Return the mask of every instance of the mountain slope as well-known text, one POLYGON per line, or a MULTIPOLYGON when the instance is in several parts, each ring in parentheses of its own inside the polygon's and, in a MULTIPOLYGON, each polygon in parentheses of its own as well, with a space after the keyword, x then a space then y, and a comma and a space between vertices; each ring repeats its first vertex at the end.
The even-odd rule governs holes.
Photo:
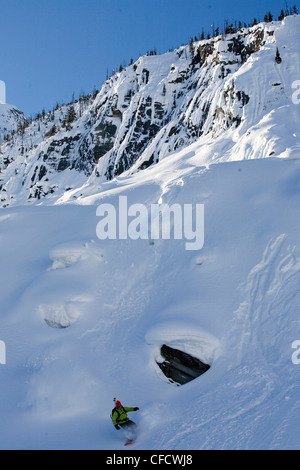
POLYGON ((282 22, 262 23, 250 29, 243 29, 237 33, 195 43, 192 49, 187 46, 160 56, 145 56, 104 83, 99 93, 82 97, 73 105, 60 107, 29 125, 24 134, 1 146, 1 202, 3 207, 14 204, 33 203, 53 203, 62 197, 64 201, 75 201, 82 196, 98 191, 102 183, 127 171, 135 171, 146 168, 171 153, 197 142, 203 165, 212 162, 227 161, 274 156, 282 157, 299 155, 299 139, 298 130, 299 108, 292 103, 292 83, 299 78, 299 16, 288 16, 282 22), (277 46, 281 52, 282 64, 276 64, 275 58, 277 46))
POLYGON ((1 376, 0 399, 1 449, 124 449, 124 436, 111 424, 110 415, 114 396, 129 406, 138 406, 140 411, 130 416, 138 423, 139 435, 135 449, 165 450, 220 449, 299 449, 300 379, 299 351, 293 345, 299 344, 300 222, 299 106, 292 102, 292 83, 299 78, 299 16, 276 23, 261 24, 248 31, 195 44, 193 53, 188 46, 161 56, 144 57, 105 83, 99 93, 84 97, 72 106, 63 106, 38 119, 1 146, 1 176, 0 253, 2 265, 0 273, 0 364, 1 376), (174 237, 178 226, 171 223, 170 238, 152 236, 159 229, 159 217, 152 219, 151 206, 184 208, 204 204, 204 247, 200 250, 186 250, 195 226, 182 223, 182 237, 174 237), (158 366, 163 343, 187 353, 211 366, 205 374, 182 386, 170 383, 158 366), (115 215, 116 231, 122 226, 122 236, 114 236, 114 227, 103 223, 105 212, 115 215), (98 239, 100 221, 112 237, 98 239), (283 63, 275 64, 275 48, 279 48, 283 63), (124 236, 124 208, 124 196, 128 206, 124 236), (135 236, 143 225, 142 237, 135 236))
POLYGON ((18 126, 23 124, 25 120, 25 115, 14 106, 4 103, 0 103, 0 142, 2 142, 6 136, 12 132, 17 130, 18 126))

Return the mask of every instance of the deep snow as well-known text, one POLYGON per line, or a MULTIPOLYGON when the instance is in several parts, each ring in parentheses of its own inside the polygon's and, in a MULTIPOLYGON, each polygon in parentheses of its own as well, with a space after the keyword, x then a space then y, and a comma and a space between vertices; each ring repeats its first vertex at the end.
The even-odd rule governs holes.
POLYGON ((203 166, 192 151, 167 157, 152 169, 106 183, 107 190, 81 200, 81 205, 68 205, 17 207, 1 210, 0 252, 2 269, 0 275, 1 339, 6 345, 6 365, 0 365, 1 378, 0 397, 1 434, 0 447, 6 449, 123 449, 124 437, 114 429, 109 417, 115 396, 128 406, 138 406, 141 410, 131 415, 141 430, 134 449, 299 449, 300 367, 292 362, 292 343, 300 338, 299 323, 300 255, 299 251, 300 163, 297 159, 266 159, 221 163, 203 166), (119 195, 126 195, 129 203, 205 204, 205 244, 201 251, 185 251, 185 240, 99 240, 96 235, 96 208, 102 201, 117 206, 119 195), (211 369, 201 377, 181 387, 170 384, 163 378, 155 362, 162 343, 180 348, 211 364, 211 369))

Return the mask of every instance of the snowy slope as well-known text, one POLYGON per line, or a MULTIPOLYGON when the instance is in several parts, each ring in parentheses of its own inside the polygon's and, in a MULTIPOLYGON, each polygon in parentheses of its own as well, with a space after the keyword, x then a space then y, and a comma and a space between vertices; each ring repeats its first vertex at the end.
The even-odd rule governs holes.
POLYGON ((259 24, 249 29, 244 28, 236 33, 194 43, 192 49, 186 46, 159 56, 144 56, 105 82, 98 93, 81 97, 76 103, 59 107, 29 124, 24 133, 1 146, 0 165, 1 170, 0 201, 2 207, 24 204, 51 204, 60 200, 74 202, 84 196, 98 193, 102 183, 127 171, 134 172, 146 168, 178 150, 186 151, 189 145, 196 144, 202 163, 276 157, 299 156, 299 107, 292 103, 293 83, 299 79, 300 71, 300 15, 286 17, 283 21, 259 24), (277 47, 282 59, 281 65, 274 62, 277 47), (73 118, 66 123, 71 110, 73 118))
POLYGON ((49 449, 123 449, 124 436, 111 425, 109 416, 115 395, 129 406, 139 406, 140 411, 133 415, 141 431, 135 449, 276 449, 299 448, 298 424, 300 415, 299 382, 300 366, 292 363, 292 343, 299 338, 299 300, 300 264, 299 240, 300 174, 299 160, 274 158, 224 163, 202 167, 200 158, 181 152, 146 170, 121 181, 109 182, 101 200, 82 199, 82 205, 37 206, 5 209, 1 216, 1 287, 1 339, 7 346, 7 365, 1 365, 0 413, 2 425, 1 448, 49 449), (105 202, 117 206, 120 195, 126 195, 129 203, 205 204, 205 245, 201 251, 186 251, 184 240, 110 240, 100 241, 96 235, 96 203, 105 202), (162 343, 182 349, 211 364, 211 369, 196 380, 180 387, 170 384, 162 377, 155 361, 162 343))

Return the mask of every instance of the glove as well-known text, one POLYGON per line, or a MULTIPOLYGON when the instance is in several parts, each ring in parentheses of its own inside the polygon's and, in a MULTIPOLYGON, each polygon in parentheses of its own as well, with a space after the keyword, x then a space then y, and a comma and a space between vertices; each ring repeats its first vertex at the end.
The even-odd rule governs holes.
POLYGON ((135 407, 134 410, 134 411, 138 411, 139 409, 139 407, 135 407))
POLYGON ((116 424, 115 427, 118 431, 120 428, 120 426, 116 424))

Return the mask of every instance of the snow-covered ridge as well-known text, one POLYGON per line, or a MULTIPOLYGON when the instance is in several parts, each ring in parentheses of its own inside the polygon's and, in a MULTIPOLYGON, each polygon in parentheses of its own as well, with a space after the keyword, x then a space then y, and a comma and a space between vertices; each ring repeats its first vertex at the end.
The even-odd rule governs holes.
MULTIPOLYGON (((124 449, 124 436, 115 430, 109 418, 115 395, 126 405, 139 406, 140 411, 132 416, 138 426, 139 434, 135 449, 165 450, 196 449, 299 449, 300 365, 292 360, 295 351, 291 346, 300 338, 299 317, 300 250, 299 246, 300 160, 272 158, 215 164, 206 169, 196 167, 188 172, 178 165, 179 159, 167 158, 145 171, 132 175, 121 188, 118 184, 103 196, 116 206, 120 194, 127 194, 131 203, 152 201, 159 195, 166 204, 205 202, 205 246, 200 252, 186 251, 183 240, 99 240, 96 236, 96 208, 91 205, 61 205, 7 208, 0 219, 0 255, 3 268, 0 272, 1 339, 6 345, 7 364, 1 366, 0 411, 2 426, 0 449, 124 449), (161 344, 179 349, 209 364, 211 368, 199 378, 181 387, 169 384, 157 365, 161 344)), ((182 152, 180 160, 191 158, 182 152)))
POLYGON ((97 95, 83 97, 71 106, 63 106, 30 124, 23 132, 1 146, 0 165, 2 172, 0 180, 0 200, 2 208, 13 204, 54 203, 62 198, 64 202, 75 202, 83 196, 98 192, 104 182, 128 171, 132 172, 147 168, 173 153, 196 143, 198 162, 204 164, 215 162, 270 157, 299 156, 299 139, 298 132, 299 108, 292 103, 292 83, 299 78, 300 48, 300 16, 288 16, 281 22, 263 23, 236 33, 198 42, 159 56, 145 56, 105 82, 97 95), (277 47, 282 59, 281 65, 274 62, 277 47))

